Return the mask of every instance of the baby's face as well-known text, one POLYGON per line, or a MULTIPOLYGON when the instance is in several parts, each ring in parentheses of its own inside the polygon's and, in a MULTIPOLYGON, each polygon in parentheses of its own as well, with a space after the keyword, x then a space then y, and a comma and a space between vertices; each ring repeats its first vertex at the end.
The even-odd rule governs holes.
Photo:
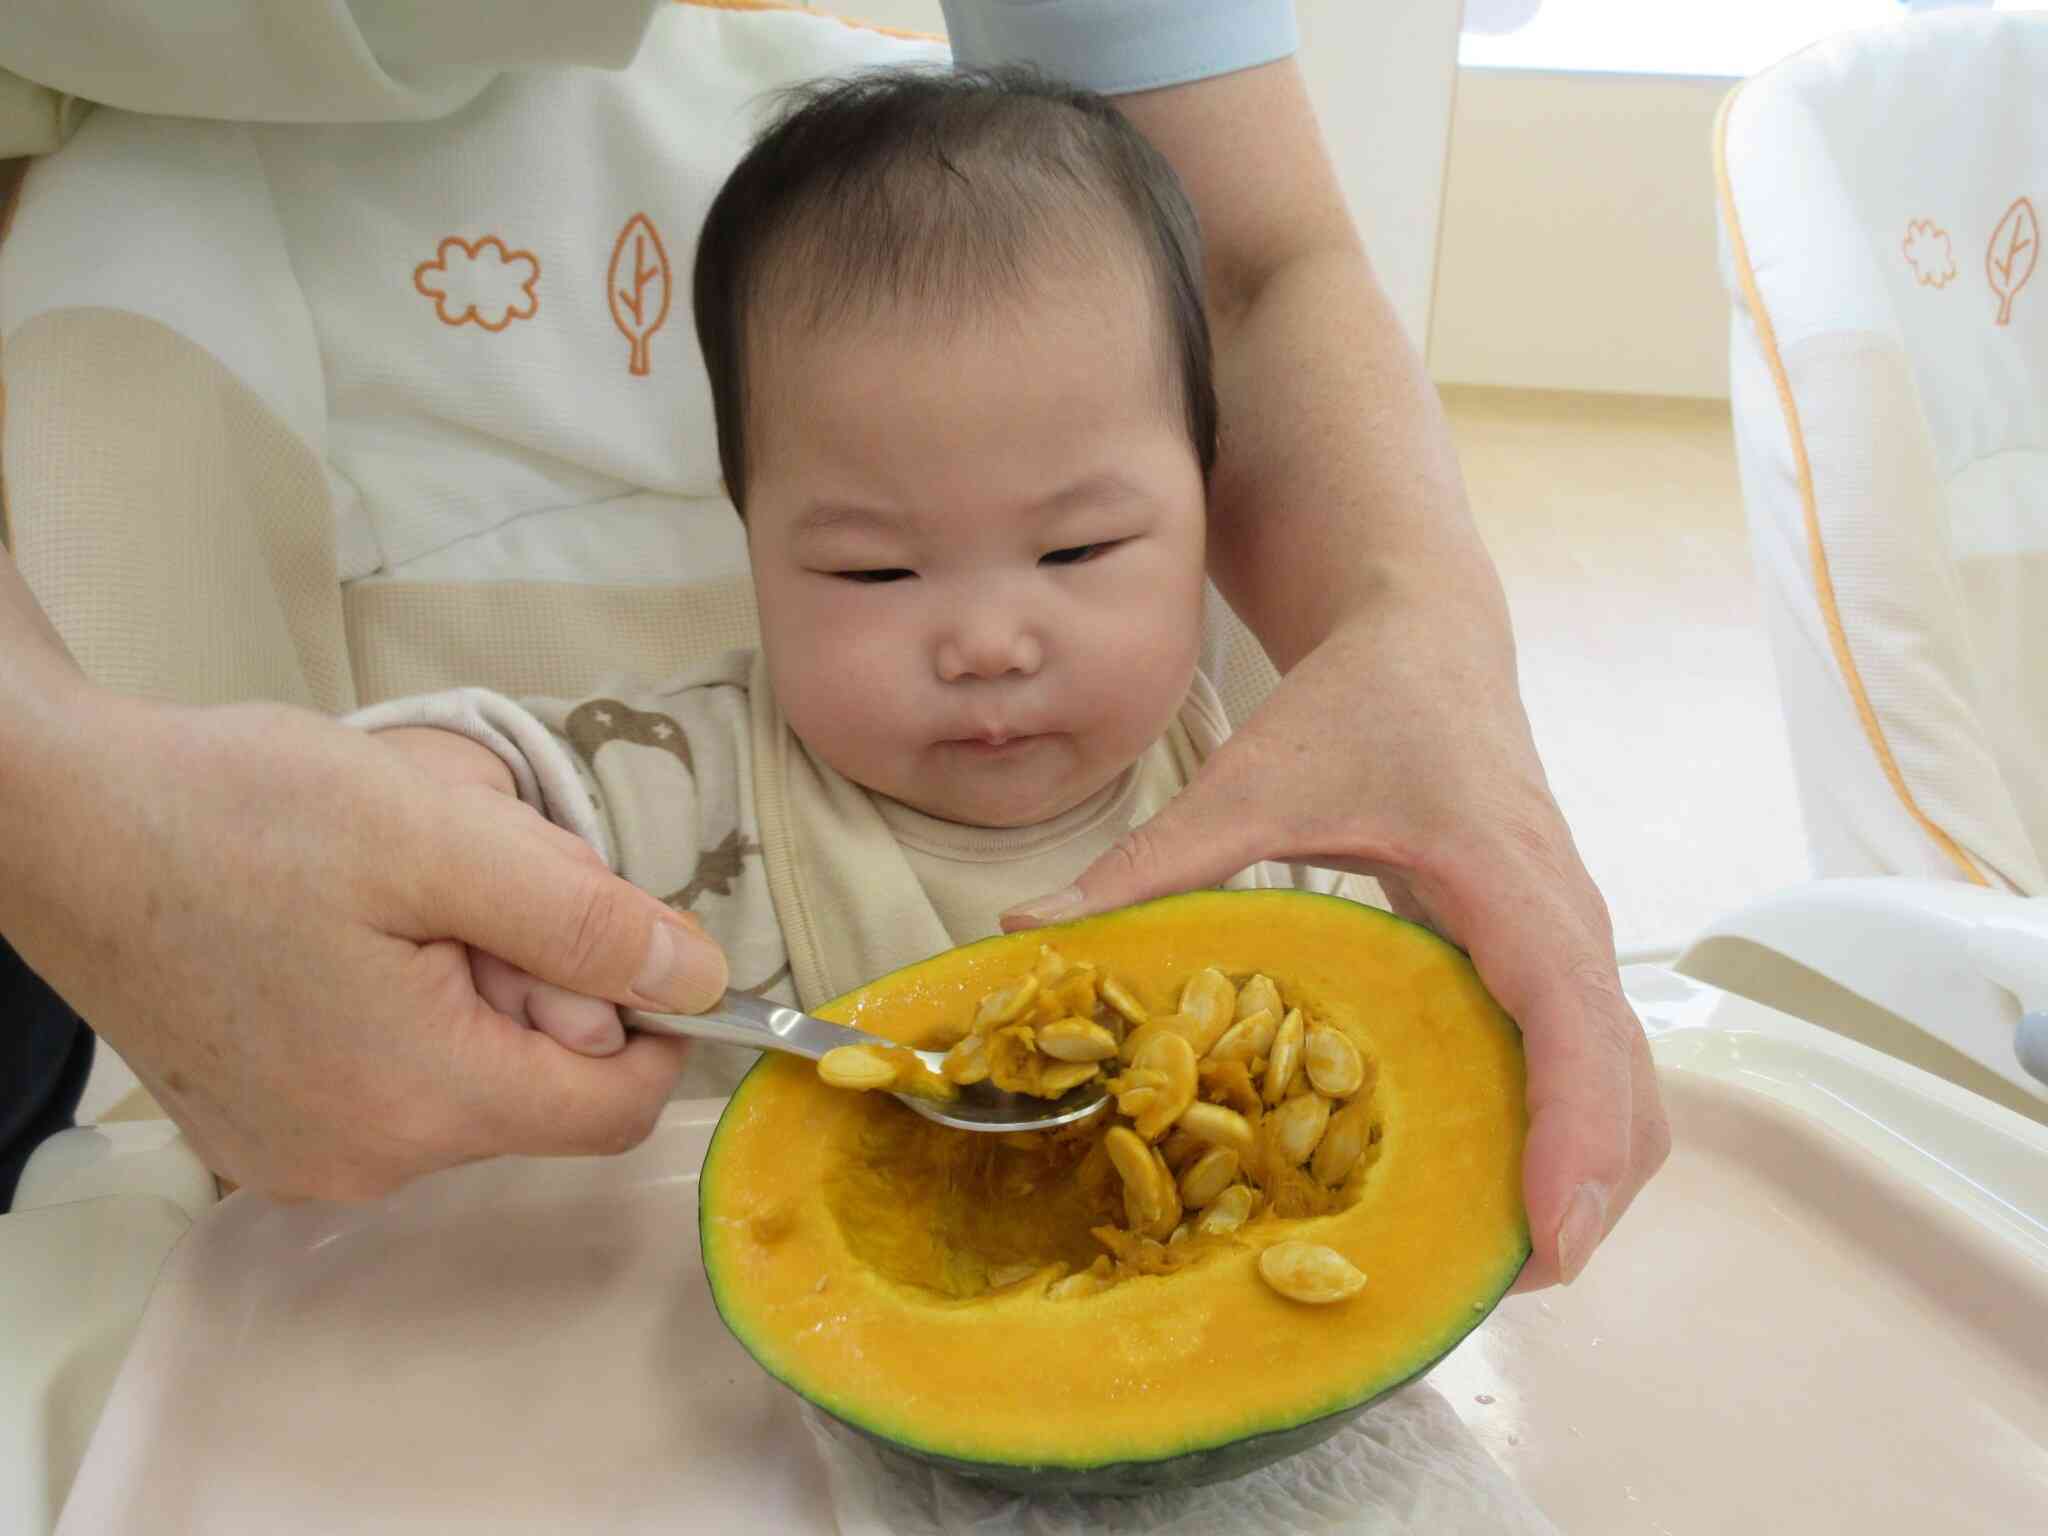
POLYGON ((812 751, 847 778, 940 818, 987 827, 1030 825, 1077 805, 1110 782, 1168 727, 1193 677, 1201 630, 1205 495, 1198 461, 1155 343, 1156 309, 1136 278, 1068 281, 963 327, 923 328, 907 309, 814 335, 768 334, 755 349, 748 534, 767 663, 785 715, 812 751))

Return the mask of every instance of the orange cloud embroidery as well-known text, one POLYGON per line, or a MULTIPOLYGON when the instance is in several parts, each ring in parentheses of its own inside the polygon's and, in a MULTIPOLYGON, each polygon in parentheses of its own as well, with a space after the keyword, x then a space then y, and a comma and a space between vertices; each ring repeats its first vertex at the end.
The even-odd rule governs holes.
POLYGON ((473 243, 452 236, 441 239, 434 259, 420 264, 414 271, 414 288, 434 301, 438 318, 445 326, 456 327, 473 322, 488 332, 500 332, 515 320, 531 319, 538 311, 538 298, 535 291, 540 275, 540 263, 530 251, 510 251, 497 236, 485 236, 473 243))
POLYGON ((1944 287, 1957 276, 1949 234, 1930 220, 1910 221, 1901 246, 1906 259, 1913 268, 1918 284, 1939 289, 1944 287))

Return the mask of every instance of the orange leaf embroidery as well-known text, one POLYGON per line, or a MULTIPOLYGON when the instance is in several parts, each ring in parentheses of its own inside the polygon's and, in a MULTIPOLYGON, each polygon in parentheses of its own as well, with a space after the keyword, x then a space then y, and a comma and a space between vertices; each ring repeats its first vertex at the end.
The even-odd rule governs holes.
POLYGON ((614 247, 607 278, 610 308, 616 325, 631 343, 630 374, 643 377, 650 372, 649 340, 665 324, 672 297, 672 273, 660 234, 644 213, 637 213, 623 226, 614 247))
POLYGON ((2040 237, 2038 217, 2029 199, 2021 195, 2008 209, 1993 232, 1987 249, 1986 268, 1990 287, 2002 299, 1995 324, 2003 327, 2009 323, 2013 300, 2032 275, 2038 259, 2040 237))

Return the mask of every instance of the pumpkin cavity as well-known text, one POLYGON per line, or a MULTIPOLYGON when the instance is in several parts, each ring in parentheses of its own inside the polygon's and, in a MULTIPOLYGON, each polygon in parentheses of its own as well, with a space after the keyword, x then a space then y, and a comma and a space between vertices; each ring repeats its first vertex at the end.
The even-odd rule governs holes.
MULTIPOLYGON (((1264 1248, 1288 1236, 1292 1223, 1335 1214, 1359 1202, 1384 1145, 1374 1055, 1355 1029, 1305 1015, 1275 978, 1204 968, 1181 980, 1175 998, 1156 1005, 1128 982, 1043 946, 1031 971, 1007 981, 929 1043, 949 1047, 949 1086, 991 1076, 1004 1088, 1053 1096, 1104 1074, 1113 1104, 1086 1121, 1045 1131, 994 1135, 946 1129, 878 1092, 844 1123, 823 1196, 853 1258, 893 1282, 963 1303, 1030 1289, 1057 1301, 1092 1297, 1135 1275, 1170 1276, 1225 1252, 1264 1248)), ((837 1087, 904 1090, 865 1061, 862 1071, 822 1074, 837 1087)), ((1303 1273, 1298 1265, 1259 1270, 1282 1296, 1308 1298, 1272 1278, 1303 1273)))

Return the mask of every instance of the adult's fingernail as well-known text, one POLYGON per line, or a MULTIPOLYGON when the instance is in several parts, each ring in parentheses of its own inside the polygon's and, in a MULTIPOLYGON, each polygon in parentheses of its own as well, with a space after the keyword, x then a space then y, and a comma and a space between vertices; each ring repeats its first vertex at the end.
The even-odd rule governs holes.
POLYGON ((1085 902, 1084 894, 1078 886, 1071 886, 1061 891, 1012 908, 1002 913, 999 920, 1006 928, 1013 921, 1024 924, 1035 925, 1057 922, 1077 912, 1085 902))
POLYGON ((673 1012, 696 1012, 713 1005, 726 989, 727 973, 725 959, 715 944, 673 920, 655 923, 644 964, 633 986, 640 1003, 654 1010, 673 1012))
POLYGON ((1589 1182, 1580 1185, 1573 1194, 1558 1228, 1557 1241, 1559 1276, 1562 1283, 1569 1285, 1576 1279, 1604 1235, 1606 1223, 1607 1191, 1600 1184, 1589 1182))

